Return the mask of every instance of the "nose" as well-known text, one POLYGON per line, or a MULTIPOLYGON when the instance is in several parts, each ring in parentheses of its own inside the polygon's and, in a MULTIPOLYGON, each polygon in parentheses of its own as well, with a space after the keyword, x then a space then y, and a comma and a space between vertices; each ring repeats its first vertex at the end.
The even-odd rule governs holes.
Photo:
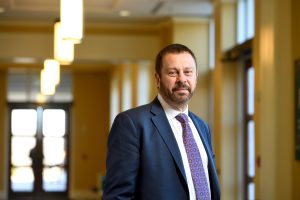
POLYGON ((186 77, 183 71, 180 71, 178 74, 177 81, 182 82, 186 82, 186 77))

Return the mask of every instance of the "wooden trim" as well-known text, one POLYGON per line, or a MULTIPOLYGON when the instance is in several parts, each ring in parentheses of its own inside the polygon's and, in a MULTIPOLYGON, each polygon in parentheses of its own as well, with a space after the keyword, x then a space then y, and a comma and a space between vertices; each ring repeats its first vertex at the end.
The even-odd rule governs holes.
POLYGON ((224 62, 233 62, 238 60, 239 59, 244 58, 242 59, 249 58, 250 58, 252 54, 253 40, 254 39, 250 39, 241 44, 237 45, 230 49, 224 52, 223 53, 221 57, 221 61, 224 62))

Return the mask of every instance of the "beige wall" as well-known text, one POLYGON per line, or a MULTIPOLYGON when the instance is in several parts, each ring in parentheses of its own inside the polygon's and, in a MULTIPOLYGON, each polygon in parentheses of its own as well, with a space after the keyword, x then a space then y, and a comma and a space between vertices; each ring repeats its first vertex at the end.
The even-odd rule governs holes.
POLYGON ((256 181, 258 189, 257 197, 260 199, 294 199, 293 184, 293 178, 296 174, 293 173, 294 152, 294 137, 293 86, 293 77, 292 42, 292 34, 291 11, 292 5, 290 1, 265 0, 267 1, 256 1, 257 16, 256 21, 255 55, 256 85, 256 114, 255 118, 258 148, 257 153, 261 161, 261 165, 257 167, 257 173, 260 175, 256 181))
POLYGON ((222 199, 237 199, 237 187, 238 189, 237 180, 237 167, 237 156, 238 152, 237 145, 237 107, 238 103, 237 94, 238 96, 237 89, 238 81, 237 73, 238 69, 230 63, 223 63, 222 68, 223 68, 222 79, 222 101, 221 105, 222 109, 222 115, 220 116, 222 121, 222 132, 219 139, 221 140, 221 155, 218 156, 223 159, 221 159, 221 167, 222 181, 220 182, 222 187, 222 199))
MULTIPOLYGON (((161 42, 160 37, 160 26, 150 24, 146 26, 142 24, 133 25, 122 25, 118 24, 110 26, 99 24, 101 25, 94 25, 91 29, 88 25, 82 44, 75 45, 75 62, 77 61, 100 62, 98 61, 106 62, 145 59, 153 59, 157 50, 158 50, 161 42)), ((26 28, 20 29, 13 28, 19 25, 19 23, 12 23, 8 24, 1 22, 0 39, 1 44, 0 51, 0 58, 2 63, 6 58, 23 57, 33 57, 38 59, 38 61, 43 61, 44 58, 53 58, 53 35, 50 23, 45 27, 38 24, 29 24, 30 30, 26 28)))
POLYGON ((159 38, 155 35, 147 35, 149 34, 141 35, 105 35, 101 34, 97 35, 92 34, 86 38, 82 44, 77 46, 75 51, 75 55, 78 59, 97 60, 111 61, 116 60, 116 61, 146 59, 153 59, 155 55, 154 52, 158 48, 159 44, 159 38))
MULTIPOLYGON (((219 0, 215 2, 215 12, 214 16, 215 20, 215 64, 213 72, 213 111, 214 109, 213 118, 213 123, 215 151, 217 156, 216 162, 219 173, 221 192, 221 199, 228 200, 237 199, 238 177, 238 163, 237 159, 238 151, 237 145, 238 137, 238 121, 237 117, 238 99, 237 85, 239 84, 237 76, 237 63, 233 62, 223 62, 222 60, 225 51, 236 45, 236 29, 235 24, 236 20, 235 9, 235 1, 219 0)), ((243 162, 240 159, 239 162, 243 162)))
MULTIPOLYGON (((295 61, 296 59, 300 59, 300 33, 300 11, 299 13, 300 5, 300 1, 296 0, 292 0, 292 42, 292 56, 293 54, 292 60, 295 61)), ((294 161, 293 164, 293 199, 296 200, 296 199, 300 199, 300 192, 299 187, 300 189, 300 161, 294 161)))
POLYGON ((7 146, 7 142, 5 142, 7 133, 6 132, 7 129, 4 127, 7 127, 6 122, 7 122, 6 118, 7 119, 5 114, 7 113, 6 110, 6 70, 1 70, 0 68, 0 87, 1 85, 0 94, 0 128, 1 126, 0 130, 0 147, 1 145, 0 152, 0 199, 4 197, 5 193, 6 192, 2 190, 5 188, 6 182, 5 184, 6 178, 7 178, 5 174, 7 174, 6 172, 8 164, 6 161, 7 146))
POLYGON ((109 97, 110 89, 109 85, 110 71, 97 71, 79 72, 75 71, 73 75, 73 80, 74 100, 72 108, 71 123, 71 135, 70 140, 71 146, 71 153, 70 157, 71 163, 70 176, 71 180, 70 189, 70 197, 77 197, 90 195, 92 189, 98 186, 99 176, 105 174, 106 143, 109 129, 109 97))

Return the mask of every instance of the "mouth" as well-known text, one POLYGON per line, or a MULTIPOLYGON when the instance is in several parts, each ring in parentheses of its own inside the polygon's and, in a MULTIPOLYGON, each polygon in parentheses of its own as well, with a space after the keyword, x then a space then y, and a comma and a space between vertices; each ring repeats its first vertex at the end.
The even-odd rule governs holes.
POLYGON ((180 91, 190 91, 190 89, 187 85, 183 84, 178 84, 177 86, 176 84, 172 90, 173 92, 180 91))
POLYGON ((187 87, 176 87, 175 89, 174 87, 172 91, 175 93, 178 93, 180 95, 188 95, 186 94, 190 93, 190 89, 187 87))
POLYGON ((188 89, 183 87, 179 88, 174 88, 173 90, 174 92, 179 91, 188 91, 188 89))

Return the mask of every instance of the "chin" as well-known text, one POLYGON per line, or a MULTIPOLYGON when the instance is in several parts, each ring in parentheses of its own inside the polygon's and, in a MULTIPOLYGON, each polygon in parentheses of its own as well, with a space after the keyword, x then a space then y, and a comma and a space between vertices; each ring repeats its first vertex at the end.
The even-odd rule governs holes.
POLYGON ((188 97, 176 97, 173 99, 175 103, 176 102, 178 104, 182 105, 183 104, 187 104, 190 98, 188 97))

